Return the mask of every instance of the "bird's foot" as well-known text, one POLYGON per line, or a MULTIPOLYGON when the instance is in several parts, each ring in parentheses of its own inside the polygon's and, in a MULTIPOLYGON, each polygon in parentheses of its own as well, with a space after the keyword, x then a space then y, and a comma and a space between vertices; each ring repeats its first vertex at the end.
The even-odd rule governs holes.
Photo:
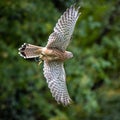
POLYGON ((42 54, 40 54, 39 58, 42 59, 44 55, 42 54))
POLYGON ((43 55, 41 54, 40 53, 38 65, 40 65, 42 62, 43 55))
POLYGON ((39 66, 42 62, 42 61, 41 59, 38 63, 39 66))

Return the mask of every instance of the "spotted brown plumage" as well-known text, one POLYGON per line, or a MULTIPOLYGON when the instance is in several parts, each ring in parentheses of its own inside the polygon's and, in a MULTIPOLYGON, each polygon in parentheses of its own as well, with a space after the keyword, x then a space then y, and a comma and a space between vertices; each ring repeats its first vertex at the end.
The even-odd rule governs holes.
POLYGON ((73 55, 71 52, 67 51, 66 50, 66 49, 70 42, 74 29, 76 22, 80 14, 79 11, 79 6, 76 10, 75 5, 73 5, 65 11, 58 21, 54 28, 54 29, 53 33, 50 34, 47 45, 44 47, 37 46, 29 44, 24 43, 19 49, 19 53, 22 57, 26 58, 30 58, 39 57, 44 61, 44 67, 43 69, 45 78, 46 78, 48 85, 49 88, 52 94, 52 95, 58 103, 63 103, 61 104, 66 105, 70 104, 71 100, 71 99, 68 92, 66 84, 66 77, 64 67, 63 65, 64 61, 73 57, 73 55))

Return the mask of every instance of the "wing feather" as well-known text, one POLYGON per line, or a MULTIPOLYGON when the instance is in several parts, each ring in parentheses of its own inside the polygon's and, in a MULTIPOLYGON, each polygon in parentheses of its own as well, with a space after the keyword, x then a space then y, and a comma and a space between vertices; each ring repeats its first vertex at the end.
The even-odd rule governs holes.
POLYGON ((58 21, 55 27, 54 26, 54 31, 49 37, 48 42, 46 46, 48 48, 55 48, 53 47, 57 48, 62 51, 66 51, 65 50, 67 47, 69 43, 74 30, 75 25, 77 20, 79 16, 80 15, 79 10, 80 7, 79 6, 76 10, 74 5, 73 4, 70 8, 65 11, 58 21))
POLYGON ((44 75, 47 81, 48 85, 48 87, 49 87, 52 94, 52 95, 58 103, 63 103, 61 104, 66 105, 70 104, 71 99, 68 93, 67 87, 66 86, 65 73, 64 69, 63 64, 62 62, 54 61, 50 62, 44 61, 44 69, 43 69, 44 71, 44 75))

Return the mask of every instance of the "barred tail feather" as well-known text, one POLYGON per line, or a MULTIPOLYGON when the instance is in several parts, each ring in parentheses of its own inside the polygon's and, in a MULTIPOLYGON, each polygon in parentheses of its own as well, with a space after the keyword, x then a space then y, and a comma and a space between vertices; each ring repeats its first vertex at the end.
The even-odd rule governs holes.
POLYGON ((25 58, 32 58, 39 57, 41 53, 42 49, 42 47, 37 46, 25 43, 19 48, 19 52, 20 56, 21 56, 25 58))

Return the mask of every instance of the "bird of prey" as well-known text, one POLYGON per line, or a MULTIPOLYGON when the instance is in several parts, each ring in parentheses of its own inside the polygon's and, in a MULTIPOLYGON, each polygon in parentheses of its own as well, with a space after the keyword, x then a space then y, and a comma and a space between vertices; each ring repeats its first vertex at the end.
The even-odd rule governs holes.
POLYGON ((48 86, 52 94, 52 95, 58 103, 60 103, 66 106, 66 105, 70 104, 72 100, 71 99, 68 92, 66 84, 66 77, 64 67, 63 65, 64 61, 73 57, 73 55, 71 52, 67 51, 66 50, 66 49, 70 42, 74 29, 76 22, 80 14, 79 12, 79 8, 81 7, 75 8, 75 5, 73 5, 65 11, 58 21, 54 28, 54 29, 53 33, 50 34, 47 45, 44 47, 34 45, 25 43, 19 48, 19 53, 22 57, 27 58, 34 58, 38 57, 42 60, 44 61, 44 65, 43 72, 44 70, 44 75, 48 84, 48 86))

